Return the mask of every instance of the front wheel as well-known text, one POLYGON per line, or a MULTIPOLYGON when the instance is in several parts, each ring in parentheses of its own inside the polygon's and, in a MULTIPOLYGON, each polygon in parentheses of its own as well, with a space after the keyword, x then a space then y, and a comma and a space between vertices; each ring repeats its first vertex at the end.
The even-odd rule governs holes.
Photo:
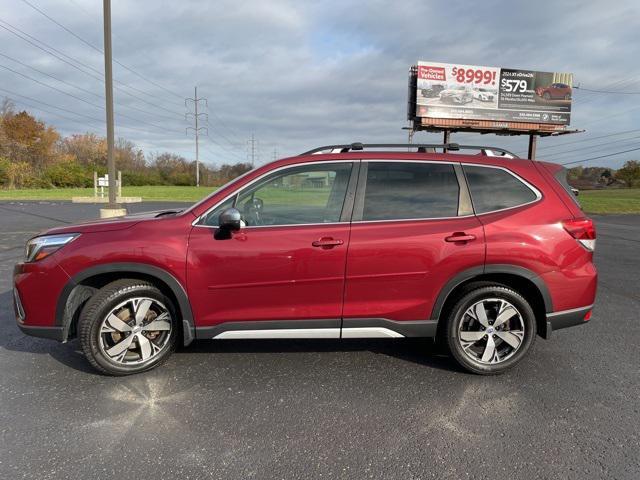
POLYGON ((175 348, 177 335, 175 310, 170 299, 152 284, 138 280, 120 280, 108 284, 91 297, 81 312, 78 328, 81 346, 89 362, 100 372, 112 375, 125 375, 137 373, 154 368, 167 359, 175 348))
POLYGON ((535 340, 536 330, 535 316, 529 303, 516 291, 500 285, 492 285, 475 289, 464 295, 456 304, 449 314, 446 327, 447 343, 450 351, 459 364, 469 371, 480 374, 498 374, 512 367, 524 357, 535 340))

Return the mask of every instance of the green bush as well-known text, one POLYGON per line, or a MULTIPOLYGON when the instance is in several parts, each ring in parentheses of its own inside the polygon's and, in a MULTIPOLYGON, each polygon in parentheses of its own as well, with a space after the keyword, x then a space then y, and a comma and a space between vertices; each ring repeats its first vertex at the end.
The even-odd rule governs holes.
POLYGON ((8 172, 9 170, 10 162, 7 158, 0 157, 0 187, 4 187, 8 186, 9 176, 8 172))
POLYGON ((136 186, 159 185, 165 185, 168 183, 163 180, 158 171, 154 170, 141 171, 143 172, 136 171, 132 172, 124 171, 122 173, 122 181, 124 186, 136 186))
POLYGON ((50 166, 46 168, 42 177, 44 181, 57 188, 82 187, 89 187, 93 186, 93 173, 76 162, 72 161, 64 161, 50 166))

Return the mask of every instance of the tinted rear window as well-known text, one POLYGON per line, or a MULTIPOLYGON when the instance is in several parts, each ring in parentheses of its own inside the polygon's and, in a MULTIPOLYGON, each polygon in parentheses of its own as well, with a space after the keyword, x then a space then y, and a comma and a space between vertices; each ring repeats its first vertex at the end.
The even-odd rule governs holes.
POLYGON ((474 208, 476 213, 484 213, 513 207, 529 203, 536 200, 537 196, 528 186, 514 176, 503 169, 478 166, 472 166, 464 165, 464 169, 468 182, 474 208))
POLYGON ((564 189, 569 195, 573 202, 579 207, 581 207, 577 197, 567 179, 568 170, 566 168, 562 167, 553 174, 555 178, 558 182, 564 189))
POLYGON ((459 187, 453 166, 448 164, 413 163, 405 162, 370 162, 368 166, 366 187, 364 197, 363 220, 390 220, 452 217, 457 216, 458 208, 459 187))

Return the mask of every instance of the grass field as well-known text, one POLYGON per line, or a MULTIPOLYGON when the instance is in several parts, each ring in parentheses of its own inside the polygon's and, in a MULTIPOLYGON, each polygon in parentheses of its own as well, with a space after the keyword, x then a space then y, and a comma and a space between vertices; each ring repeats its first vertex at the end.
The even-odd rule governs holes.
MULTIPOLYGON (((599 214, 640 214, 640 189, 612 189, 608 190, 584 190, 580 192, 579 200, 585 212, 599 214)), ((213 192, 216 187, 143 186, 139 187, 123 187, 123 196, 140 196, 146 201, 178 201, 193 202, 197 201, 213 192)), ((93 196, 93 188, 76 188, 72 189, 44 189, 0 190, 0 200, 69 200, 74 196, 93 196)))
MULTIPOLYGON (((197 201, 213 192, 218 187, 172 186, 131 186, 129 187, 123 187, 122 192, 123 196, 132 196, 141 197, 146 201, 178 201, 193 202, 197 201)), ((70 200, 75 196, 93 196, 93 188, 70 188, 68 189, 34 189, 6 190, 0 189, 0 200, 70 200)))
POLYGON ((581 191, 579 197, 579 201, 584 211, 588 213, 603 214, 640 214, 640 189, 635 188, 633 189, 588 190, 581 191))

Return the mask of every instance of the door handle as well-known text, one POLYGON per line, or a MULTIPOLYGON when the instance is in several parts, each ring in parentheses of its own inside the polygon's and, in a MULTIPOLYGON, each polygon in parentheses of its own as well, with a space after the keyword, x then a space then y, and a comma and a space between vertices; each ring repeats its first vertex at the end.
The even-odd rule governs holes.
POLYGON ((476 239, 475 235, 469 234, 467 234, 463 232, 456 232, 451 235, 444 238, 446 239, 443 239, 447 242, 468 242, 476 239))
POLYGON ((330 237, 324 237, 312 242, 312 247, 319 247, 325 249, 332 248, 344 244, 343 240, 338 239, 334 239, 330 237))

